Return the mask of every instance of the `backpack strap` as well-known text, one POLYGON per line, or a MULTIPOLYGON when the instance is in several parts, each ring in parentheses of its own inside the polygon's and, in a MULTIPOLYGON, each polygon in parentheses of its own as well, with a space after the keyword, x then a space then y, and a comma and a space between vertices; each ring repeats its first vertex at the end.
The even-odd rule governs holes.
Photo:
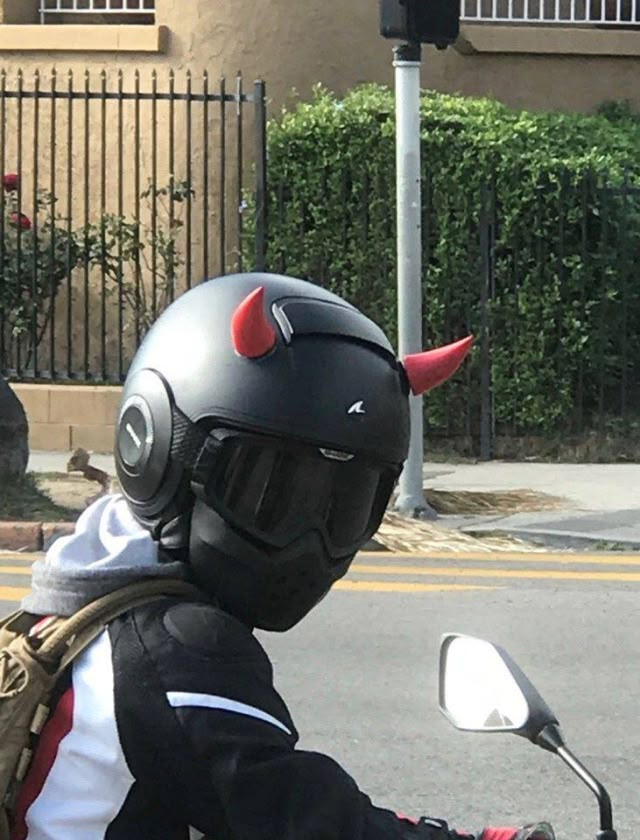
POLYGON ((67 619, 56 619, 52 623, 43 627, 42 633, 36 632, 31 634, 30 640, 35 643, 35 656, 59 673, 94 640, 99 636, 109 623, 119 616, 133 608, 166 596, 172 596, 201 601, 209 600, 205 594, 188 582, 178 579, 154 579, 128 585, 118 589, 90 603, 67 619))

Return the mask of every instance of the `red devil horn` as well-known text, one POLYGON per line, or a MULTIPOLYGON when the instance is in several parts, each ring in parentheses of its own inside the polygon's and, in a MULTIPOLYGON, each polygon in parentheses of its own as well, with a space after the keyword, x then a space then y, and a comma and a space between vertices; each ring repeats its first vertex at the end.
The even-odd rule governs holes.
POLYGON ((245 298, 234 312, 231 323, 231 334, 234 348, 240 355, 253 359, 261 357, 270 351, 276 345, 276 335, 275 331, 268 321, 264 311, 264 287, 259 287, 245 298))
POLYGON ((407 355, 403 361, 412 391, 415 395, 419 395, 443 383, 453 375, 469 352, 474 340, 472 336, 468 337, 448 345, 429 351, 407 355))

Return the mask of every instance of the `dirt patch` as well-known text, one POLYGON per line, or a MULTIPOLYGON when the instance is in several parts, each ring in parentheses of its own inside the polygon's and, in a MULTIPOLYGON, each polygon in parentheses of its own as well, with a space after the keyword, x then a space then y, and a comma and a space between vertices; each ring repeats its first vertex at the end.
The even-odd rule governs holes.
POLYGON ((0 487, 0 521, 58 522, 75 520, 85 505, 79 507, 75 504, 68 504, 65 497, 51 496, 43 486, 44 482, 34 475, 30 474, 19 481, 14 481, 10 485, 0 487))
POLYGON ((75 518, 88 506, 101 491, 99 484, 89 481, 82 476, 77 476, 60 473, 42 474, 38 479, 40 489, 49 496, 54 502, 67 508, 75 511, 75 518))
MULTIPOLYGON (((525 551, 529 552, 544 551, 542 547, 509 536, 479 537, 466 534, 438 523, 413 520, 388 511, 379 530, 375 536, 375 541, 388 550, 397 552, 424 553, 431 551, 476 552, 525 551)), ((491 492, 467 491, 444 491, 425 488, 425 495, 429 504, 440 515, 475 515, 504 514, 559 509, 566 505, 566 500, 556 497, 523 489, 491 492)))
MULTIPOLYGON (((492 492, 462 491, 445 491, 426 488, 425 493, 428 502, 437 513, 445 515, 501 514, 557 509, 566 504, 564 499, 524 489, 492 492)), ((39 487, 58 504, 77 510, 82 511, 100 491, 100 485, 96 482, 89 481, 80 475, 71 475, 64 473, 45 473, 38 477, 39 487)), ((113 481, 113 492, 118 492, 117 481, 113 481)))
MULTIPOLYGON (((99 485, 80 476, 63 473, 48 473, 39 475, 29 474, 22 485, 3 489, 0 502, 0 520, 56 521, 73 520, 101 493, 99 485)), ((374 539, 389 551, 419 553, 430 551, 541 551, 541 548, 510 537, 477 538, 439 524, 408 519, 398 514, 388 512, 374 539)), ((438 513, 451 515, 494 514, 554 509, 562 506, 562 499, 526 490, 505 491, 493 493, 441 491, 426 489, 426 495, 429 502, 438 513)))
POLYGON ((566 506, 566 500, 561 498, 524 489, 485 492, 473 491, 444 491, 425 488, 425 494, 428 502, 437 513, 445 515, 462 515, 505 514, 560 509, 566 506))
POLYGON ((512 537, 474 537, 436 523, 412 520, 395 513, 387 513, 380 528, 374 537, 375 541, 389 551, 413 553, 426 553, 430 551, 471 552, 525 551, 529 552, 544 551, 545 549, 512 537))

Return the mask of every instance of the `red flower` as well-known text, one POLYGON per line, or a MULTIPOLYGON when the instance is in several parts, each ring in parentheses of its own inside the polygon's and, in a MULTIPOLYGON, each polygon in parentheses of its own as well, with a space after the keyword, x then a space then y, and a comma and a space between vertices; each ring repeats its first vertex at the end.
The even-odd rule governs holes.
POLYGON ((22 213, 11 213, 9 218, 12 223, 17 227, 19 227, 23 230, 28 230, 32 228, 32 223, 28 216, 22 213))
POLYGON ((4 175, 2 181, 3 189, 7 192, 15 192, 18 190, 20 178, 18 174, 14 173, 9 173, 4 175))

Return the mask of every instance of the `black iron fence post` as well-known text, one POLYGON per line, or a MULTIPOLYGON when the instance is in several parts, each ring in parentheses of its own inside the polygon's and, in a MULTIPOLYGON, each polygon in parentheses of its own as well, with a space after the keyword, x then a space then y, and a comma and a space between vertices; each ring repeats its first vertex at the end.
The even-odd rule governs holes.
POLYGON ((267 120, 266 109, 266 90, 264 81, 256 81, 254 87, 254 99, 256 130, 256 180, 255 199, 256 209, 255 232, 255 270, 262 271, 266 269, 266 252, 268 231, 267 198, 267 168, 266 135, 267 120))
POLYGON ((485 183, 481 189, 480 234, 481 267, 480 290, 480 371, 481 401, 480 436, 480 456, 482 460, 489 460, 493 457, 494 447, 494 422, 492 384, 491 356, 490 306, 493 277, 494 259, 493 261, 494 213, 492 207, 493 190, 485 183))

